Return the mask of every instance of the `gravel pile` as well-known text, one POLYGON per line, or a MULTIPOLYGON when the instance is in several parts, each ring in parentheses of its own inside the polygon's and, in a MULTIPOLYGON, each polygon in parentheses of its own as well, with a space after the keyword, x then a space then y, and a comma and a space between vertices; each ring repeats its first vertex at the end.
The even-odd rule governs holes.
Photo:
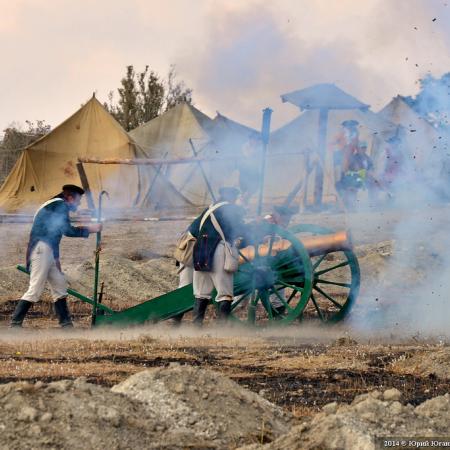
POLYGON ((87 383, 84 379, 58 381, 47 384, 40 382, 33 384, 23 382, 0 385, 0 449, 42 449, 55 448, 81 450, 88 448, 117 449, 141 448, 184 449, 188 448, 217 449, 227 449, 258 441, 261 437, 266 440, 273 439, 287 432, 289 419, 280 409, 261 397, 241 387, 224 376, 208 370, 183 366, 175 366, 140 372, 111 389, 87 383))
MULTIPOLYGON (((148 300, 176 289, 178 281, 174 259, 162 258, 145 261, 134 261, 122 256, 105 256, 101 261, 100 272, 100 280, 105 282, 105 301, 107 305, 109 300, 113 301, 114 307, 119 308, 136 304, 148 300)), ((91 293, 94 277, 94 269, 93 262, 87 260, 80 265, 66 267, 65 272, 72 288, 82 293, 91 293)))
POLYGON ((396 389, 389 389, 382 393, 377 391, 357 396, 351 405, 333 403, 323 406, 322 411, 309 420, 294 428, 286 435, 265 446, 252 445, 245 447, 246 450, 263 448, 265 450, 318 450, 338 449, 353 450, 373 450, 377 448, 377 438, 395 437, 443 437, 448 436, 448 425, 450 421, 450 398, 449 394, 431 399, 416 407, 401 404, 401 393, 396 389))
POLYGON ((159 423, 164 423, 173 433, 191 431, 197 436, 223 447, 231 444, 235 447, 245 441, 271 440, 287 432, 290 418, 279 408, 260 396, 240 386, 228 378, 216 372, 195 367, 173 364, 168 368, 161 368, 138 373, 112 388, 113 392, 121 393, 142 403, 149 415, 159 423))

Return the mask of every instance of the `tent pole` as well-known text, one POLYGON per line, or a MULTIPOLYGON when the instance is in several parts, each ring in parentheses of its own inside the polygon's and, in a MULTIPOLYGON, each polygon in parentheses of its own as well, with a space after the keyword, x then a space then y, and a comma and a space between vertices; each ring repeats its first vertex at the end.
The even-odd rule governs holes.
POLYGON ((309 162, 309 154, 308 157, 308 161, 306 165, 306 169, 304 174, 288 195, 282 206, 287 206, 289 207, 299 193, 303 193, 306 188, 307 183, 310 175, 313 170, 317 165, 317 161, 311 164, 309 162))
MULTIPOLYGON (((161 172, 163 167, 163 164, 159 164, 161 165, 157 166, 157 170, 154 178, 153 179, 149 188, 143 199, 142 204, 144 205, 150 200, 152 191, 161 172)), ((167 157, 168 153, 169 152, 166 152, 163 157, 163 159, 167 157)))
POLYGON ((83 163, 81 162, 77 162, 76 164, 80 179, 81 183, 86 195, 87 205, 88 203, 88 208, 93 211, 96 209, 94 203, 92 195, 85 170, 84 171, 83 163))
POLYGON ((316 165, 316 172, 314 192, 314 205, 319 208, 322 204, 323 191, 324 171, 323 169, 325 166, 327 135, 327 129, 328 115, 329 111, 326 107, 319 110, 319 127, 318 150, 318 154, 319 164, 316 165))
MULTIPOLYGON (((213 191, 205 172, 203 167, 200 161, 199 160, 198 165, 199 167, 205 182, 208 190, 212 199, 213 203, 216 203, 216 198, 213 191)), ((195 158, 198 154, 191 138, 189 138, 189 143, 195 158)))
POLYGON ((265 173, 267 148, 269 140, 270 132, 270 127, 271 115, 273 110, 269 108, 265 108, 263 111, 262 126, 261 133, 262 141, 261 178, 258 203, 257 212, 258 217, 262 213, 262 209, 264 189, 265 173))

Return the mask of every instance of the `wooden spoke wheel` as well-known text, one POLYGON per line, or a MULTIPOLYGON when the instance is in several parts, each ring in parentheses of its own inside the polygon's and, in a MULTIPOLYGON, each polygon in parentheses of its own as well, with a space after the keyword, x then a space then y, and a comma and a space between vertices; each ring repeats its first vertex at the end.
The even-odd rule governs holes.
MULTIPOLYGON (((313 273, 313 280, 312 291, 308 303, 301 313, 300 320, 317 320, 328 323, 334 323, 342 320, 348 315, 358 296, 360 287, 360 268, 355 254, 350 248, 325 251, 317 255, 310 251, 310 256, 313 273)), ((303 224, 292 227, 288 230, 301 241, 302 237, 333 234, 332 230, 314 225, 303 224)))
POLYGON ((243 261, 234 277, 234 300, 232 304, 232 318, 237 321, 245 322, 255 325, 288 324, 299 318, 311 297, 313 280, 312 267, 309 255, 300 241, 289 231, 272 224, 264 224, 259 227, 254 241, 259 244, 254 246, 254 253, 252 258, 243 256, 246 250, 241 251, 241 257, 243 261))

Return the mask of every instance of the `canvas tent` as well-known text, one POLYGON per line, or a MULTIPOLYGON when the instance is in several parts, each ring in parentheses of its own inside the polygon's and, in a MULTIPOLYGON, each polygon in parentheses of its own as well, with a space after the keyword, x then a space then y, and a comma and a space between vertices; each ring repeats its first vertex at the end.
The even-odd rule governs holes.
MULTIPOLYGON (((60 192, 62 185, 71 183, 80 185, 80 179, 76 166, 78 158, 111 158, 126 159, 146 156, 119 124, 104 108, 94 96, 89 101, 63 123, 46 135, 25 148, 0 190, 0 210, 10 212, 34 211, 38 205, 60 192)), ((110 195, 109 205, 117 208, 144 207, 144 193, 151 183, 155 169, 150 167, 144 169, 134 166, 85 164, 85 171, 95 199, 102 190, 108 191, 110 195)), ((185 204, 185 200, 167 181, 161 178, 156 189, 163 194, 169 205, 176 206, 185 204)))
POLYGON ((131 131, 130 135, 139 145, 143 147, 150 158, 188 158, 194 156, 191 141, 199 157, 208 157, 225 158, 221 161, 203 162, 200 168, 198 164, 178 165, 164 168, 164 174, 183 196, 196 205, 208 205, 211 201, 211 196, 204 178, 205 173, 215 195, 221 186, 236 184, 236 161, 242 145, 252 130, 219 114, 213 120, 193 106, 186 103, 180 103, 160 116, 131 131))
POLYGON ((411 180, 421 180, 426 182, 430 186, 434 186, 435 190, 444 193, 447 199, 450 195, 449 181, 450 175, 450 158, 447 149, 447 144, 441 133, 409 106, 401 96, 396 96, 378 114, 383 118, 389 120, 399 126, 400 149, 405 156, 405 174, 411 180))
POLYGON ((438 148, 439 140, 439 135, 435 128, 423 118, 418 115, 405 101, 401 96, 395 96, 378 114, 380 117, 402 127, 399 132, 409 155, 413 157, 418 167, 420 167, 427 161, 434 149, 438 148))
POLYGON ((260 132, 250 127, 246 126, 223 115, 217 112, 213 122, 214 126, 212 130, 212 135, 215 142, 226 150, 228 154, 234 154, 238 155, 242 146, 251 135, 260 132))
MULTIPOLYGON (((271 156, 278 155, 272 158, 273 163, 267 166, 268 172, 266 177, 267 191, 275 198, 281 198, 291 191, 296 183, 307 176, 308 159, 313 160, 316 156, 319 143, 320 110, 315 109, 303 112, 296 118, 271 134, 269 149, 271 156), (289 156, 289 153, 297 153, 301 155, 289 156)), ((396 126, 380 117, 368 109, 355 109, 333 110, 328 111, 324 161, 324 172, 322 201, 326 203, 335 202, 337 198, 334 184, 335 180, 333 156, 338 144, 337 140, 342 130, 342 122, 346 120, 355 120, 359 123, 358 127, 360 139, 368 142, 370 154, 376 159, 384 140, 395 134, 396 126)), ((306 195, 304 202, 310 204, 314 202, 314 171, 310 175, 305 191, 306 195)))

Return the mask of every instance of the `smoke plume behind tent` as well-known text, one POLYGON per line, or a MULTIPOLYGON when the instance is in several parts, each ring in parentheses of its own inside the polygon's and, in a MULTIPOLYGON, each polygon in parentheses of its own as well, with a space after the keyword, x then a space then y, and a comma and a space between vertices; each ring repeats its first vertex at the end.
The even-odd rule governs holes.
POLYGON ((260 120, 253 114, 267 105, 277 106, 273 118, 275 126, 279 126, 294 114, 294 110, 278 106, 280 93, 322 82, 334 82, 364 102, 371 104, 375 109, 380 108, 398 93, 405 95, 417 91, 417 80, 430 71, 440 75, 450 67, 448 52, 450 34, 446 26, 450 13, 444 1, 401 1, 393 2, 374 0, 359 2, 349 0, 332 3, 320 0, 313 2, 283 1, 272 5, 258 1, 235 4, 215 4, 208 22, 206 39, 196 53, 189 52, 189 59, 181 57, 177 64, 193 85, 197 100, 208 107, 210 102, 220 104, 225 114, 237 114, 236 118, 256 127, 260 120))

